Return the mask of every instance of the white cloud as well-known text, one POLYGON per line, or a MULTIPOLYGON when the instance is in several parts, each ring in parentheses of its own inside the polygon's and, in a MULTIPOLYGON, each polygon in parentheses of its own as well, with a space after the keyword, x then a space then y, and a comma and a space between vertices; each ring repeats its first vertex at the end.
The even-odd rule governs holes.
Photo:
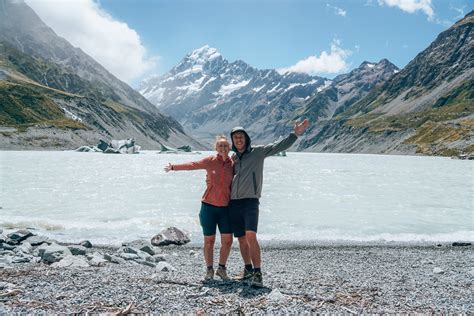
POLYGON ((331 45, 331 50, 328 54, 326 51, 321 52, 320 56, 309 56, 308 58, 298 61, 295 65, 285 68, 278 69, 278 73, 294 72, 305 73, 313 75, 324 73, 329 74, 334 74, 339 73, 348 69, 347 58, 353 52, 341 48, 340 40, 334 39, 331 45))
POLYGON ((344 10, 338 7, 330 5, 331 4, 326 4, 326 7, 332 10, 333 10, 336 15, 341 15, 339 16, 345 17, 347 12, 344 10))
POLYGON ((434 17, 434 12, 431 0, 378 0, 379 5, 386 5, 390 7, 397 7, 402 10, 409 13, 414 13, 417 11, 421 11, 427 15, 429 20, 432 20, 434 17))
POLYGON ((118 78, 129 83, 135 79, 156 68, 158 57, 150 57, 140 39, 138 33, 123 22, 117 20, 101 8, 99 3, 92 0, 50 0, 46 1, 34 0, 27 0, 28 5, 39 15, 41 19, 59 35, 69 41, 72 45, 80 48, 92 57, 118 78))

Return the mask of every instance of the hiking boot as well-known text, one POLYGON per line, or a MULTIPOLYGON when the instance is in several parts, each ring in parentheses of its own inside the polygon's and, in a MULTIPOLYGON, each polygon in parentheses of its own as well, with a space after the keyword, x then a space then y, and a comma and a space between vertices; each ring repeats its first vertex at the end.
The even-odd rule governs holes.
POLYGON ((223 281, 226 281, 230 279, 227 274, 226 270, 227 269, 219 266, 215 274, 220 277, 223 281))
POLYGON ((205 281, 209 281, 213 280, 214 274, 214 269, 207 269, 206 274, 204 280, 205 281))
POLYGON ((251 279, 253 275, 253 271, 251 270, 244 269, 244 271, 242 272, 234 278, 235 280, 240 281, 244 281, 249 280, 251 279))
POLYGON ((250 285, 253 287, 263 287, 263 282, 262 273, 260 272, 255 272, 253 275, 252 280, 250 285))

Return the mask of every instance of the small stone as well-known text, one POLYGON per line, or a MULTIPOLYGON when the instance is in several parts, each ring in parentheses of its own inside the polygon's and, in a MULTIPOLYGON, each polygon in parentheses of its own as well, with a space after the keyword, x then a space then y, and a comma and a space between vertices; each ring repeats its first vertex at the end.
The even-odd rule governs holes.
POLYGON ((166 262, 160 262, 156 265, 156 269, 159 271, 166 272, 176 271, 176 267, 175 269, 173 266, 166 262))
POLYGON ((153 263, 146 260, 142 260, 138 259, 134 261, 136 262, 143 265, 149 266, 154 268, 155 267, 157 266, 153 263))
POLYGON ((159 254, 152 257, 153 258, 155 262, 159 262, 166 261, 166 259, 167 255, 165 254, 159 254))
POLYGON ((273 289, 270 294, 267 295, 268 300, 272 302, 273 303, 282 304, 286 303, 287 299, 285 295, 281 293, 278 289, 273 289))
POLYGON ((438 267, 436 267, 433 269, 433 273, 436 274, 443 274, 445 271, 438 267))
POLYGON ((193 256, 197 253, 193 250, 190 250, 189 253, 190 256, 193 256))
POLYGON ((94 252, 93 254, 88 256, 90 266, 96 266, 98 267, 103 266, 109 261, 105 259, 103 255, 98 252, 94 252))
POLYGON ((125 260, 119 257, 112 255, 108 254, 104 254, 104 259, 105 259, 112 263, 119 264, 125 263, 125 260))
POLYGON ((138 255, 137 254, 127 253, 118 253, 117 255, 121 258, 125 259, 126 260, 131 260, 140 259, 138 255))
POLYGON ((471 246, 471 243, 469 242, 454 242, 453 241, 452 246, 463 247, 467 246, 471 246))
POLYGON ((122 246, 127 247, 131 247, 145 252, 151 255, 155 255, 156 254, 156 250, 155 249, 151 243, 145 240, 134 240, 134 241, 122 243, 122 246))
POLYGON ((51 263, 51 267, 57 268, 76 267, 88 267, 90 266, 86 259, 82 256, 67 255, 64 258, 59 261, 52 264, 51 263))

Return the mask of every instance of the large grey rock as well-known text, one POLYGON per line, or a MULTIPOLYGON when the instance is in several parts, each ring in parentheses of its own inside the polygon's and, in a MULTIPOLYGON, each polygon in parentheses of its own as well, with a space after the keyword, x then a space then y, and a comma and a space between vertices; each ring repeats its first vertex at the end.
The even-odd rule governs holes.
POLYGON ((69 267, 73 268, 82 267, 88 267, 90 266, 86 259, 82 256, 79 256, 67 255, 59 261, 52 264, 51 263, 51 267, 58 268, 64 268, 69 267))
POLYGON ((156 270, 166 272, 176 271, 176 268, 175 268, 170 264, 166 262, 159 262, 156 266, 156 270))
POLYGON ((120 252, 116 254, 118 255, 117 256, 128 261, 129 260, 131 260, 140 259, 140 258, 137 254, 127 253, 120 252))
POLYGON ((24 242, 16 248, 17 253, 18 252, 21 252, 27 254, 31 254, 33 250, 33 249, 32 245, 28 242, 24 242))
POLYGON ((70 250, 72 254, 76 256, 79 255, 85 255, 86 253, 86 248, 84 246, 78 245, 71 245, 66 247, 70 250))
POLYGON ((19 243, 20 242, 21 242, 29 237, 33 236, 34 234, 28 230, 26 229, 21 229, 7 235, 7 237, 19 243))
POLYGON ((155 246, 164 246, 173 244, 178 245, 183 245, 189 242, 190 242, 190 240, 187 234, 181 230, 175 227, 171 227, 162 231, 151 239, 151 244, 155 246))
POLYGON ((6 250, 13 250, 17 247, 16 246, 7 244, 8 243, 0 243, 0 248, 6 250))
POLYGON ((71 251, 66 247, 65 246, 61 246, 57 244, 51 244, 51 245, 44 247, 41 257, 44 262, 51 263, 57 262, 59 261, 68 255, 72 255, 71 251))
POLYGON ((31 244, 33 246, 37 246, 45 243, 49 245, 53 243, 53 241, 47 237, 43 236, 41 236, 33 235, 25 240, 25 242, 27 242, 31 244))
POLYGON ((133 240, 135 241, 121 243, 123 244, 121 245, 125 247, 130 247, 141 250, 151 255, 155 255, 157 252, 156 250, 151 243, 145 240, 133 240))
POLYGON ((91 248, 93 247, 90 241, 86 240, 82 241, 78 244, 86 248, 91 248))

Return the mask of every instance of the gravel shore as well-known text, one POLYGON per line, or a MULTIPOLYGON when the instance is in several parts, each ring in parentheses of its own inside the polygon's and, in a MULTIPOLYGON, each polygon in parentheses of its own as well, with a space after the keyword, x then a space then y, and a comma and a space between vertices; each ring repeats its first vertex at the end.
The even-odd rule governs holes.
MULTIPOLYGON (((472 284, 474 273, 472 246, 454 247, 450 244, 434 245, 274 245, 267 243, 262 248, 264 288, 257 289, 240 282, 215 280, 207 283, 202 282, 205 272, 204 261, 201 248, 194 246, 171 246, 161 247, 161 254, 177 271, 165 271, 132 261, 117 264, 109 262, 103 265, 80 268, 63 267, 59 268, 40 262, 21 263, 0 270, 0 313, 169 313, 266 313, 294 313, 299 312, 336 313, 473 313, 472 284)), ((238 248, 234 247, 228 262, 228 275, 236 275, 243 268, 238 248)), ((117 250, 112 248, 93 248, 89 251, 105 253, 117 250)))

